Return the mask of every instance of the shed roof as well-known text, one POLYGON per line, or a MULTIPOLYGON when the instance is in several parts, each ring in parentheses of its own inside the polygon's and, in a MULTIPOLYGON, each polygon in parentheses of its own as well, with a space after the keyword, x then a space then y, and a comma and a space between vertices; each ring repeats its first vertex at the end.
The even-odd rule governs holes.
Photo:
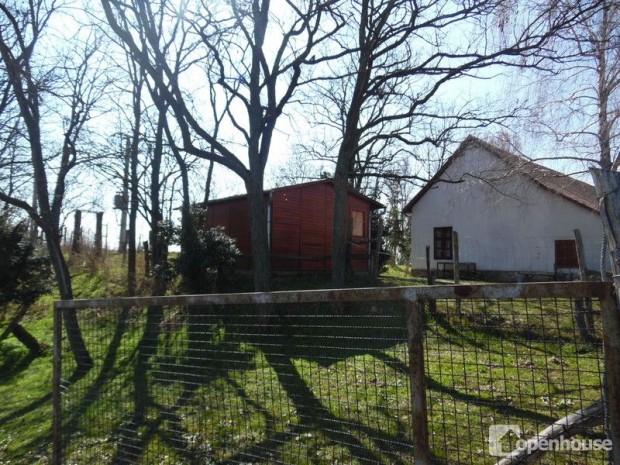
MULTIPOLYGON (((265 191, 265 194, 273 193, 284 190, 293 188, 311 186, 319 184, 328 184, 332 185, 334 184, 332 179, 322 179, 320 180, 312 181, 298 184, 279 187, 265 191)), ((378 209, 385 208, 385 206, 373 199, 351 189, 349 189, 349 194, 359 198, 371 205, 371 209, 375 210, 378 209)), ((235 200, 245 199, 248 194, 242 194, 207 201, 207 205, 210 205, 235 200)))
POLYGON ((552 169, 543 166, 528 159, 495 146, 474 136, 468 136, 454 153, 441 167, 431 179, 414 197, 403 209, 404 214, 410 214, 415 205, 441 178, 450 165, 470 147, 481 147, 505 163, 507 167, 517 173, 524 175, 544 189, 591 211, 599 213, 599 205, 594 186, 552 169))

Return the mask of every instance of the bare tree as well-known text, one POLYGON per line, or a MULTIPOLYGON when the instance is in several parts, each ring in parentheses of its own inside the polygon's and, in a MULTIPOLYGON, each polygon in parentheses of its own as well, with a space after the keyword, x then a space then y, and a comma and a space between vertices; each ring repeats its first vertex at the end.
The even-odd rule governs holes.
POLYGON ((285 1, 283 10, 273 13, 269 0, 254 0, 248 3, 228 2, 203 2, 198 4, 200 11, 192 12, 182 1, 177 12, 169 5, 170 26, 163 31, 157 28, 153 2, 102 0, 108 23, 147 73, 153 86, 157 91, 157 106, 169 108, 182 138, 179 148, 188 153, 223 165, 235 173, 244 181, 248 195, 255 288, 260 291, 270 289, 271 273, 267 235, 267 221, 263 195, 264 172, 277 122, 301 81, 302 71, 316 45, 340 27, 331 14, 330 2, 310 1, 301 6, 292 1, 285 1), (216 66, 203 72, 214 73, 218 91, 228 96, 227 119, 232 139, 236 138, 239 144, 214 137, 212 128, 192 111, 182 87, 183 82, 168 54, 172 45, 183 52, 185 59, 199 66, 207 55, 216 66), (245 154, 237 154, 239 145, 245 154), (176 41, 168 41, 173 33, 176 41), (267 34, 271 40, 266 43, 267 34))
POLYGON ((302 145, 295 147, 293 153, 282 163, 271 167, 269 175, 272 184, 276 187, 280 187, 322 179, 331 177, 331 173, 327 172, 322 164, 317 164, 317 160, 321 160, 318 153, 309 153, 302 145))
MULTIPOLYGON (((563 158, 570 159, 610 170, 617 170, 620 165, 620 7, 617 2, 609 0, 599 0, 597 9, 554 39, 553 60, 542 70, 538 70, 534 76, 528 75, 533 84, 528 87, 535 98, 530 102, 532 117, 527 123, 528 132, 533 133, 537 140, 549 135, 563 158)), ((572 2, 561 2, 568 6, 572 2)))
POLYGON ((345 277, 348 222, 347 191, 355 160, 362 151, 388 143, 415 147, 426 143, 437 144, 442 137, 430 136, 428 129, 440 121, 454 121, 445 127, 486 123, 487 118, 466 109, 457 113, 440 111, 434 104, 443 89, 457 79, 473 75, 479 70, 492 66, 536 66, 542 58, 541 48, 553 35, 569 26, 592 6, 581 5, 566 9, 550 5, 534 14, 520 14, 517 21, 509 23, 503 19, 510 14, 511 2, 486 1, 457 4, 448 4, 434 0, 413 3, 405 0, 362 0, 347 5, 347 24, 351 26, 349 38, 340 40, 340 46, 351 51, 349 63, 333 75, 335 81, 347 80, 347 99, 341 103, 341 136, 334 176, 336 191, 333 227, 332 287, 342 287, 345 277))
MULTIPOLYGON (((20 190, 0 188, 0 200, 21 209, 30 216, 43 232, 62 299, 73 299, 73 294, 69 272, 61 250, 60 218, 70 173, 81 162, 79 144, 86 130, 96 104, 102 96, 104 84, 98 81, 98 70, 94 69, 93 58, 97 50, 97 42, 94 37, 89 37, 83 47, 78 47, 75 55, 66 58, 58 57, 53 66, 46 63, 37 55, 43 40, 50 40, 46 35, 53 17, 59 12, 60 2, 30 2, 26 9, 22 4, 0 3, 0 55, 6 74, 5 96, 10 95, 7 99, 15 102, 15 114, 10 115, 16 128, 23 124, 22 147, 27 148, 28 155, 19 152, 21 168, 28 159, 26 172, 34 182, 36 190, 36 204, 19 195, 20 190), (48 100, 53 100, 57 111, 62 111, 62 134, 53 137, 60 140, 58 153, 52 150, 53 144, 47 139, 49 127, 56 124, 51 120, 47 125, 45 120, 51 113, 41 106, 48 100)), ((92 361, 84 343, 75 313, 64 312, 64 321, 70 345, 77 363, 78 373, 92 367, 92 361)))

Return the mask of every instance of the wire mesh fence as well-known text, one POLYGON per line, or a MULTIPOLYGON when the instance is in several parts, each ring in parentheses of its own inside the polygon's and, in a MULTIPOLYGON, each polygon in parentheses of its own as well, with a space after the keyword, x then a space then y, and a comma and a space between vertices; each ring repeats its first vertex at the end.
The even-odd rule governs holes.
MULTIPOLYGON (((518 440, 532 438, 557 421, 594 404, 596 408, 587 417, 582 417, 585 435, 574 438, 604 440, 604 412, 601 404, 604 367, 599 302, 555 298, 542 299, 440 301, 427 317, 426 344, 426 368, 431 449, 438 461, 446 463, 492 463, 519 446, 518 440), (588 310, 589 324, 585 331, 574 323, 576 313, 584 303, 588 310), (502 433, 496 444, 489 444, 491 427, 502 433)), ((563 451, 552 451, 535 463, 566 464, 607 463, 605 451, 584 450, 588 443, 581 447, 566 446, 563 451)), ((567 439, 572 436, 564 432, 567 439)))
MULTIPOLYGON (((76 312, 95 365, 87 374, 77 375, 65 339, 60 346, 57 359, 58 401, 56 407, 58 459, 66 463, 214 464, 251 463, 368 463, 405 464, 424 459, 425 446, 435 463, 494 464, 501 455, 570 413, 594 405, 570 439, 604 440, 602 386, 604 369, 599 299, 603 286, 564 284, 560 287, 545 286, 550 297, 541 298, 545 285, 520 285, 518 295, 511 286, 403 288, 115 300, 56 303, 57 322, 62 312, 76 312), (489 444, 494 426, 506 426, 496 444, 489 444), (415 343, 420 343, 422 363, 416 364, 415 343)), ((546 453, 538 463, 606 463, 606 452, 589 450, 546 453)))

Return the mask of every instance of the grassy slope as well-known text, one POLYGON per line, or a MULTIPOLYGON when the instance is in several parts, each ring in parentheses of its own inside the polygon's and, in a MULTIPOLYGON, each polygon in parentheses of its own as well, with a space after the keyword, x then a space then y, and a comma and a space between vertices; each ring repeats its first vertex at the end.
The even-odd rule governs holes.
MULTIPOLYGON (((29 356, 28 351, 12 336, 0 342, 0 423, 0 464, 12 464, 49 463, 52 412, 51 407, 52 355, 51 349, 46 350, 43 356, 35 358, 29 356)), ((78 263, 72 263, 74 293, 76 298, 112 296, 122 294, 122 273, 119 256, 112 255, 104 261, 95 260, 88 256, 78 263)), ((21 323, 42 343, 51 348, 53 328, 51 311, 54 300, 58 298, 57 293, 41 297, 21 323)))
MULTIPOLYGON (((52 355, 50 348, 42 357, 34 358, 30 357, 27 350, 12 337, 0 342, 0 427, 0 464, 41 464, 48 463, 50 450, 52 413, 51 406, 52 355)), ((89 256, 82 262, 73 264, 73 285, 76 298, 97 297, 121 295, 123 290, 122 285, 123 275, 119 256, 110 256, 103 262, 94 262, 89 256)), ((23 321, 24 326, 41 342, 51 347, 52 341, 52 322, 51 311, 53 300, 58 296, 50 295, 40 299, 23 321)), ((280 289, 314 289, 328 286, 327 277, 306 277, 294 280, 282 278, 278 279, 275 285, 280 289)), ((407 283, 418 283, 418 281, 407 277, 405 270, 390 270, 389 278, 385 280, 387 284, 400 285, 407 283)), ((247 283, 243 287, 247 287, 251 284, 247 283)))

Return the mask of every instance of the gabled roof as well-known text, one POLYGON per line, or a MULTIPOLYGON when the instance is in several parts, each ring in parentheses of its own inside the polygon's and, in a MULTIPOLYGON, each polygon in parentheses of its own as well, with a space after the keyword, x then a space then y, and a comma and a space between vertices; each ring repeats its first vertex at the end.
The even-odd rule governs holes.
MULTIPOLYGON (((265 191, 265 194, 275 193, 276 192, 293 188, 303 187, 321 184, 328 184, 332 185, 334 184, 332 179, 322 179, 298 184, 279 187, 265 191)), ((353 190, 354 189, 349 188, 349 194, 359 198, 371 205, 372 210, 385 208, 385 206, 373 199, 353 190)), ((206 205, 210 205, 228 201, 245 199, 248 194, 244 194, 209 200, 206 205)))
POLYGON ((542 188, 593 212, 599 213, 599 205, 594 186, 533 162, 521 156, 514 154, 473 136, 468 136, 450 158, 446 161, 432 178, 403 209, 403 213, 410 214, 415 205, 441 178, 454 161, 465 153, 468 147, 479 147, 489 152, 503 162, 507 168, 525 176, 542 188))

